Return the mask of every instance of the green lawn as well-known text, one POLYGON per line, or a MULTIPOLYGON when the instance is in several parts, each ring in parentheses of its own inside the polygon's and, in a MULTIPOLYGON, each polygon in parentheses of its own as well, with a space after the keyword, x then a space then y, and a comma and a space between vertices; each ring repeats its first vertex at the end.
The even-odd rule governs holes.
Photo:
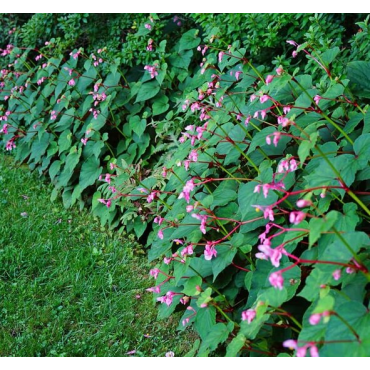
POLYGON ((179 334, 176 329, 180 313, 165 321, 156 321, 157 310, 153 303, 153 297, 144 290, 153 284, 153 280, 148 278, 149 265, 139 244, 129 237, 113 237, 113 233, 102 229, 87 211, 65 210, 60 202, 50 203, 50 188, 24 168, 15 167, 10 157, 0 154, 0 356, 125 356, 128 351, 136 350, 138 356, 164 356, 167 351, 172 351, 179 357, 189 350, 195 335, 188 331, 179 334))

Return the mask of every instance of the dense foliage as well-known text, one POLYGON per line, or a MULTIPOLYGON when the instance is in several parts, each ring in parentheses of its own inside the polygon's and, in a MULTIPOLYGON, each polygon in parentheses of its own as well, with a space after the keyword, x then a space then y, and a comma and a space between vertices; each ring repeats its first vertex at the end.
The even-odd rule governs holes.
POLYGON ((48 175, 55 186, 53 199, 61 193, 65 206, 92 204, 92 211, 105 223, 134 231, 150 247, 148 259, 160 262, 150 273, 157 281, 150 290, 160 302, 159 317, 166 318, 177 309, 185 311, 179 329, 194 325, 201 338, 189 355, 205 356, 213 351, 226 356, 275 356, 288 354, 321 356, 368 356, 370 347, 368 282, 370 278, 368 223, 370 219, 369 200, 370 117, 367 100, 370 96, 369 30, 368 19, 361 15, 264 15, 218 14, 111 16, 105 40, 99 26, 89 25, 94 15, 34 15, 22 28, 11 31, 12 42, 3 49, 1 86, 3 139, 8 151, 16 147, 17 159, 48 175), (39 33, 36 25, 44 19, 45 33, 39 33), (40 41, 41 35, 49 35, 49 39, 40 41))

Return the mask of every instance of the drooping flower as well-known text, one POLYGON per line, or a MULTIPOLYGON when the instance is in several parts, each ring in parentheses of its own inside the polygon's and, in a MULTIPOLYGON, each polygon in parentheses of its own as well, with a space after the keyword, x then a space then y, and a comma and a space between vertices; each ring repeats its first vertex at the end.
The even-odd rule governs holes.
POLYGON ((316 105, 318 105, 320 101, 322 98, 320 95, 316 95, 313 99, 314 100, 316 105))
POLYGON ((207 242, 205 248, 204 254, 205 260, 210 260, 214 257, 217 257, 217 250, 215 248, 213 243, 209 242, 207 242))
POLYGON ((294 224, 296 225, 302 222, 306 217, 306 213, 299 211, 293 211, 295 212, 291 212, 289 216, 289 221, 294 224))
POLYGON ((269 277, 269 281, 272 286, 281 290, 283 289, 284 280, 281 273, 278 270, 277 272, 273 272, 269 277))
POLYGON ((334 280, 338 281, 341 277, 341 269, 338 269, 334 271, 332 275, 334 279, 334 280))
POLYGON ((187 181, 184 187, 183 186, 183 190, 180 194, 178 198, 179 199, 180 199, 184 198, 188 204, 190 201, 190 192, 195 189, 195 185, 192 178, 191 180, 187 181))
POLYGON ((311 325, 315 325, 319 324, 319 323, 321 319, 321 314, 317 314, 319 313, 315 314, 312 314, 309 318, 309 322, 311 325))
POLYGON ((296 202, 297 207, 302 208, 306 207, 311 206, 312 202, 309 200, 301 199, 296 202))
POLYGON ((153 276, 155 280, 156 278, 157 280, 158 275, 160 272, 161 271, 157 268, 153 268, 155 269, 151 269, 150 272, 150 276, 153 276))
POLYGON ((266 78, 265 82, 266 84, 267 85, 272 82, 275 76, 273 75, 268 75, 266 78))
POLYGON ((242 312, 242 321, 247 321, 249 325, 252 321, 253 321, 256 316, 256 311, 253 309, 249 309, 247 310, 242 312))
POLYGON ((264 103, 269 100, 269 96, 267 95, 262 95, 260 98, 260 103, 264 103))
POLYGON ((157 300, 158 301, 162 303, 164 303, 168 306, 170 306, 171 305, 173 300, 173 295, 174 297, 175 293, 171 291, 170 291, 166 293, 167 294, 161 297, 158 297, 157 300))

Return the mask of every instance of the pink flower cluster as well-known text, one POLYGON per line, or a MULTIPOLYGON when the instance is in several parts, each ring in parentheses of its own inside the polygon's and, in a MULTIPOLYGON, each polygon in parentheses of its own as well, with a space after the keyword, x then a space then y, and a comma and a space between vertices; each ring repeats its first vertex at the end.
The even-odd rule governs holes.
POLYGON ((79 50, 75 53, 72 52, 68 55, 72 56, 73 59, 77 60, 79 56, 81 53, 81 51, 79 50))
POLYGON ((256 311, 253 309, 249 309, 244 311, 243 310, 241 317, 242 317, 242 321, 247 321, 249 325, 255 318, 256 316, 256 311))
POLYGON ((7 121, 9 116, 10 116, 11 112, 10 111, 6 111, 4 115, 2 116, 0 116, 0 121, 7 121))
POLYGON ((284 250, 285 249, 281 247, 277 247, 274 249, 271 248, 271 243, 269 239, 266 239, 263 243, 258 246, 258 250, 262 253, 256 253, 256 258, 266 260, 270 260, 273 266, 278 267, 280 266, 280 260, 282 257, 284 250))
POLYGON ((7 151, 11 151, 11 150, 16 148, 15 142, 15 138, 13 136, 13 138, 9 140, 6 144, 6 149, 7 151))
POLYGON ((279 173, 290 172, 296 171, 298 167, 298 165, 295 159, 293 158, 289 159, 285 159, 283 160, 279 163, 277 172, 279 173))
POLYGON ((55 120, 57 117, 57 112, 56 111, 52 111, 51 114, 50 120, 51 118, 51 120, 55 120))
MULTIPOLYGON (((96 67, 100 64, 103 63, 103 59, 101 58, 97 58, 93 53, 91 56, 94 61, 93 65, 96 67)), ((100 48, 99 50, 101 50, 100 48)))
POLYGON ((217 257, 217 251, 215 248, 215 246, 213 242, 207 241, 205 248, 204 254, 205 260, 210 260, 214 257, 217 257))
POLYGON ((194 191, 195 185, 193 179, 192 179, 188 181, 187 181, 183 189, 178 198, 179 199, 180 199, 184 198, 188 204, 190 201, 190 193, 193 189, 194 191))
POLYGON ((153 51, 153 39, 150 38, 148 41, 147 47, 146 50, 149 51, 153 51))
POLYGON ((206 224, 208 216, 206 215, 201 215, 193 213, 192 216, 192 217, 197 219, 201 221, 200 227, 200 231, 204 234, 206 234, 206 224))
POLYGON ((99 202, 106 205, 108 209, 109 208, 111 207, 111 201, 109 198, 108 200, 102 199, 98 199, 99 202))
POLYGON ((3 124, 2 129, 1 127, 0 133, 4 134, 8 134, 8 124, 3 124))
POLYGON ((167 294, 161 297, 158 297, 157 300, 159 302, 164 303, 168 306, 170 306, 172 303, 174 295, 177 295, 174 292, 170 291, 166 293, 167 294))
POLYGON ((315 342, 310 342, 305 344, 304 346, 298 347, 298 341, 289 339, 283 342, 283 346, 286 348, 292 349, 296 350, 296 356, 299 357, 305 357, 308 349, 310 350, 310 353, 311 357, 319 357, 318 347, 317 349, 315 342))
POLYGON ((153 64, 155 65, 150 66, 152 65, 146 65, 144 66, 144 70, 147 70, 149 72, 152 79, 156 77, 157 75, 158 77, 158 70, 157 72, 158 66, 158 64, 153 64))
POLYGON ((41 86, 40 85, 46 80, 46 77, 42 77, 37 81, 37 85, 41 86))
POLYGON ((94 120, 95 119, 97 119, 100 113, 100 111, 93 108, 90 108, 89 111, 93 113, 94 120))

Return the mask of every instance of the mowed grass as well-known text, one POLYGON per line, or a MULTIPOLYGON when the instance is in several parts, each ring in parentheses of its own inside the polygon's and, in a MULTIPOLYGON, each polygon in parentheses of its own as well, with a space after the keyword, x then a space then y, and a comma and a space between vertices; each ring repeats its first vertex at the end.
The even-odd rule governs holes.
POLYGON ((65 210, 60 202, 50 203, 51 188, 30 173, 27 168, 19 168, 13 164, 11 157, 0 154, 0 356, 125 356, 128 351, 136 350, 135 356, 164 356, 167 351, 173 351, 177 357, 183 355, 190 349, 195 335, 187 331, 180 334, 176 331, 180 313, 165 321, 156 321, 157 310, 151 294, 144 291, 154 283, 148 276, 150 266, 139 245, 130 237, 118 237, 112 232, 101 230, 99 223, 86 211, 65 210))

